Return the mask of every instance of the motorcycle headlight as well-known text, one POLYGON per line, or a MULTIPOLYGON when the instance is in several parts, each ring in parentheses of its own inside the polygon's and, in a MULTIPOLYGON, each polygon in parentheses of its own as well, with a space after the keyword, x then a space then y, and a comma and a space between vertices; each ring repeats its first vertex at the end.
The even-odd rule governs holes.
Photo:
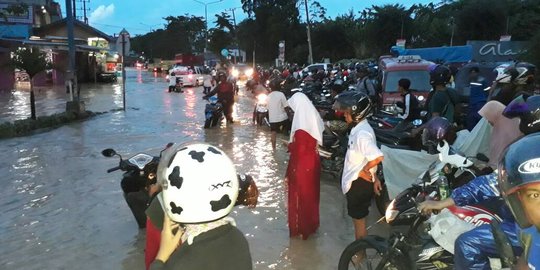
POLYGON ((385 212, 385 218, 387 223, 390 223, 398 216, 399 212, 398 210, 394 209, 395 201, 395 199, 391 201, 385 212))
POLYGON ((238 77, 239 75, 239 71, 235 69, 233 71, 232 69, 232 74, 234 77, 238 77))
POLYGON ((252 70, 254 69, 249 68, 251 69, 247 69, 245 72, 246 76, 252 76, 254 71, 252 70))
POLYGON ((267 95, 265 94, 261 94, 257 96, 257 99, 259 103, 266 103, 267 99, 267 95))

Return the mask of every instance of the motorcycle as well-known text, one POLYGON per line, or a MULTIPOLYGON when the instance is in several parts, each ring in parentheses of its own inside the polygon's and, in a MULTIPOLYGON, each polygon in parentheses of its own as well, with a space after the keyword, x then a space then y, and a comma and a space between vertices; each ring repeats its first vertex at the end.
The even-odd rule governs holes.
POLYGON ((327 173, 331 175, 340 182, 343 172, 345 157, 347 151, 349 126, 346 122, 338 120, 334 120, 325 122, 325 129, 323 132, 323 145, 318 149, 319 154, 322 158, 321 163, 321 168, 323 173, 327 173))
MULTIPOLYGON (((501 220, 490 208, 482 206, 451 207, 437 215, 429 218, 418 210, 418 203, 428 199, 440 199, 439 187, 431 181, 430 170, 427 170, 419 181, 398 195, 390 204, 386 210, 385 216, 378 221, 378 223, 384 220, 391 225, 399 225, 411 220, 408 230, 404 233, 396 232, 387 239, 375 235, 371 235, 353 242, 342 252, 339 262, 338 270, 350 269, 351 264, 357 270, 361 263, 369 269, 453 269, 453 243, 460 234, 477 226, 501 220), (364 260, 360 263, 356 256, 365 252, 364 260)), ((432 164, 430 169, 434 169, 436 165, 432 164)), ((498 203, 504 203, 501 199, 498 203)))
MULTIPOLYGON (((467 157, 454 149, 446 141, 442 141, 441 144, 437 145, 438 159, 431 164, 425 172, 420 175, 417 179, 422 179, 430 185, 436 185, 439 177, 439 173, 443 173, 448 180, 450 189, 454 189, 467 183, 478 176, 489 174, 493 170, 487 166, 481 167, 487 163, 487 158, 484 154, 479 154, 475 157, 467 157), (476 164, 471 159, 476 159, 476 164), (425 177, 429 177, 428 181, 425 177)), ((377 208, 382 216, 386 213, 388 204, 391 204, 389 197, 386 180, 384 176, 382 166, 379 166, 378 171, 378 177, 382 183, 383 189, 380 196, 375 196, 375 201, 377 208)))
POLYGON ((174 145, 170 143, 161 151, 159 156, 153 156, 143 153, 139 153, 127 159, 123 159, 121 155, 111 148, 104 149, 102 152, 102 156, 109 157, 117 156, 120 158, 119 165, 107 170, 107 174, 119 170, 124 171, 121 182, 121 186, 124 198, 130 208, 132 213, 135 218, 139 228, 145 228, 146 224, 146 218, 145 211, 151 199, 149 192, 149 187, 157 182, 156 173, 162 151, 174 145))
POLYGON ((219 102, 217 97, 212 96, 207 99, 208 103, 205 107, 205 122, 204 127, 205 129, 209 128, 214 127, 223 120, 224 117, 223 112, 223 105, 219 102))
POLYGON ((267 101, 268 95, 263 93, 261 93, 256 96, 257 102, 256 102, 253 114, 253 122, 259 126, 265 125, 270 126, 269 121, 269 117, 268 106, 267 101))
MULTIPOLYGON (((453 206, 430 218, 418 211, 418 203, 428 199, 441 199, 438 182, 434 178, 432 172, 437 170, 439 164, 435 161, 426 172, 410 187, 403 191, 391 201, 386 210, 384 215, 377 223, 385 221, 392 226, 406 224, 410 225, 406 233, 396 232, 388 239, 375 235, 371 235, 353 242, 341 253, 338 270, 348 269, 352 264, 357 270, 360 264, 355 256, 359 253, 366 252, 365 261, 361 263, 369 269, 452 269, 453 263, 453 243, 460 234, 478 226, 496 221, 501 222, 501 218, 493 213, 505 202, 501 199, 481 205, 459 207, 453 206)), ((455 162, 462 161, 466 163, 471 162, 466 158, 455 156, 448 159, 455 162)), ((451 186, 457 186, 456 179, 448 178, 451 186)))

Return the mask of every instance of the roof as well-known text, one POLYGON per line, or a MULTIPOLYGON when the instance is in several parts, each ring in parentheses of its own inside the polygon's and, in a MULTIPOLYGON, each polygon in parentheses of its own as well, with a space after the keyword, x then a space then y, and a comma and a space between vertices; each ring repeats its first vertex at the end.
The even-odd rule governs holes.
MULTIPOLYGON (((78 20, 74 20, 74 26, 82 28, 90 32, 92 32, 96 34, 96 36, 105 39, 110 42, 113 41, 113 38, 105 33, 93 27, 78 20)), ((62 19, 35 29, 36 32, 40 32, 50 30, 48 29, 58 28, 58 27, 63 25, 67 25, 67 18, 63 18, 65 19, 62 19)))
MULTIPOLYGON (((0 40, 11 42, 17 44, 34 46, 39 47, 46 49, 63 50, 69 50, 68 44, 61 42, 53 42, 42 40, 16 39, 0 38, 0 40)), ((93 46, 85 45, 75 45, 77 51, 102 51, 103 48, 93 46)))
POLYGON ((380 59, 379 66, 383 69, 388 71, 407 70, 428 70, 429 66, 434 64, 433 62, 427 61, 422 59, 418 61, 411 62, 405 61, 407 62, 399 62, 397 58, 390 57, 388 58, 384 58, 380 59))
POLYGON ((463 63, 471 61, 472 57, 472 45, 467 45, 465 46, 439 47, 426 48, 406 49, 398 52, 401 55, 420 55, 424 59, 429 61, 447 63, 463 63))

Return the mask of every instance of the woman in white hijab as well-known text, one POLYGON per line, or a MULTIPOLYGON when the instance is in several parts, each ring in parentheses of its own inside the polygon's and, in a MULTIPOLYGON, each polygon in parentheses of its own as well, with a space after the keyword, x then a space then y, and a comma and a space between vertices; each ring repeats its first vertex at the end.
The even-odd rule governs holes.
POLYGON ((317 150, 317 144, 322 145, 322 133, 324 129, 324 124, 318 112, 305 94, 301 93, 295 93, 288 101, 290 107, 294 112, 291 130, 289 148, 290 158, 286 175, 286 181, 288 185, 288 221, 290 237, 301 236, 304 240, 316 231, 319 226, 320 175, 320 159, 317 150))

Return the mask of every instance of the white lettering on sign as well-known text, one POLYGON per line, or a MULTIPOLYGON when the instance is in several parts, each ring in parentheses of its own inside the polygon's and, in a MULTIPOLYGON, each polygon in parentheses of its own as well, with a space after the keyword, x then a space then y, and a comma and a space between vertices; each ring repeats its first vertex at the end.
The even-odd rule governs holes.
POLYGON ((521 54, 525 52, 526 51, 519 51, 515 52, 511 50, 513 49, 503 50, 501 47, 501 43, 498 43, 494 42, 492 43, 488 43, 481 47, 479 51, 479 54, 483 56, 487 55, 500 56, 511 56, 521 54))
POLYGON ((520 165, 518 169, 520 171, 519 172, 528 174, 529 173, 540 173, 540 158, 535 158, 537 159, 532 159, 525 162, 520 165))

